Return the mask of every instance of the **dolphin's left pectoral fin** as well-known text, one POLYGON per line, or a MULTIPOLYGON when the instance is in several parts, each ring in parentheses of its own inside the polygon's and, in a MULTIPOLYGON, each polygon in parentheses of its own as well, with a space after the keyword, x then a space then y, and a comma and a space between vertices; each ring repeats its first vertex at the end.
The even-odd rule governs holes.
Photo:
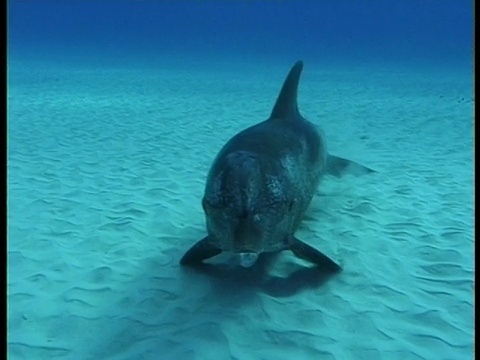
POLYGON ((208 259, 221 253, 222 250, 210 244, 208 236, 199 241, 188 250, 180 260, 180 264, 185 265, 195 264, 200 263, 204 260, 208 259))
POLYGON ((337 272, 341 271, 341 267, 327 256, 318 250, 296 238, 295 237, 291 243, 290 250, 298 257, 307 261, 311 262, 315 264, 322 270, 330 272, 337 272))
POLYGON ((351 160, 350 160, 329 154, 327 158, 327 165, 326 169, 329 174, 339 177, 347 173, 356 175, 360 175, 377 172, 369 168, 351 160))

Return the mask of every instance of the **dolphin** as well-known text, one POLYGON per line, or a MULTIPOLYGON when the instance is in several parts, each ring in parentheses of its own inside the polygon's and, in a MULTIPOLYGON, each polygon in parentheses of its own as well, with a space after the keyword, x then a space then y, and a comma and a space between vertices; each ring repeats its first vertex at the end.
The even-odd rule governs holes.
POLYGON ((312 246, 295 237, 295 233, 316 191, 322 177, 326 174, 340 176, 351 169, 355 174, 375 172, 373 170, 349 160, 328 154, 324 134, 320 129, 301 115, 297 105, 298 85, 304 62, 298 61, 292 67, 285 80, 269 118, 236 134, 223 147, 214 160, 208 174, 202 204, 206 220, 207 235, 191 247, 179 261, 184 265, 193 265, 224 252, 239 254, 241 266, 251 267, 261 253, 289 250, 296 256, 307 261, 328 272, 337 272, 341 270, 340 265, 312 246))

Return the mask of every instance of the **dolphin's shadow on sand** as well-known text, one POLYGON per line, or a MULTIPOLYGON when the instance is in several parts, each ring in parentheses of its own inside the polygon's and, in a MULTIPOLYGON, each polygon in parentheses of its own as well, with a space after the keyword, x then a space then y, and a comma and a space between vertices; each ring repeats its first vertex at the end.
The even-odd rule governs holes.
POLYGON ((190 265, 190 269, 198 273, 205 275, 211 279, 219 289, 227 291, 233 287, 240 289, 250 289, 259 290, 268 295, 275 297, 289 297, 307 289, 316 289, 320 287, 332 277, 338 273, 326 272, 314 266, 312 267, 298 265, 295 270, 284 276, 278 276, 270 275, 269 271, 273 266, 280 253, 261 253, 255 265, 249 268, 244 268, 239 266, 226 263, 202 263, 194 265, 190 265))

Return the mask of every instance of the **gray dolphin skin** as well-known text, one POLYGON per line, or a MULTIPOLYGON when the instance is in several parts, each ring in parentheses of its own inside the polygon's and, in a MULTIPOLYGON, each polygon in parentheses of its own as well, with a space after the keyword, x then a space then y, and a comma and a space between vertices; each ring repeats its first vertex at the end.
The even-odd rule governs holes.
POLYGON ((320 129, 300 115, 297 104, 297 93, 300 76, 303 68, 303 61, 298 61, 293 65, 285 81, 269 118, 238 133, 225 144, 213 162, 208 175, 202 204, 206 218, 207 236, 198 242, 185 253, 179 263, 192 266, 223 252, 239 253, 241 266, 247 267, 252 266, 260 253, 290 250, 296 256, 314 264, 323 270, 334 272, 340 271, 342 267, 315 248, 296 238, 294 234, 300 223, 315 193, 323 175, 328 173, 338 176, 351 171, 357 174, 374 172, 372 170, 354 162, 328 154, 325 139, 320 129))

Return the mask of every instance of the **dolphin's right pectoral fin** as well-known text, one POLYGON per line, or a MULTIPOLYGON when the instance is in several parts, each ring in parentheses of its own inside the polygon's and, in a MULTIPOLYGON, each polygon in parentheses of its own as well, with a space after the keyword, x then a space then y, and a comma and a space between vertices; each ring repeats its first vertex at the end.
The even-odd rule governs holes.
POLYGON ((221 253, 222 250, 214 246, 209 242, 208 236, 198 242, 188 250, 180 260, 180 264, 184 265, 200 263, 204 260, 208 259, 221 253))
POLYGON ((318 250, 296 238, 295 237, 291 243, 290 250, 298 257, 305 260, 315 264, 322 270, 329 272, 337 272, 341 271, 341 267, 327 256, 318 250))

